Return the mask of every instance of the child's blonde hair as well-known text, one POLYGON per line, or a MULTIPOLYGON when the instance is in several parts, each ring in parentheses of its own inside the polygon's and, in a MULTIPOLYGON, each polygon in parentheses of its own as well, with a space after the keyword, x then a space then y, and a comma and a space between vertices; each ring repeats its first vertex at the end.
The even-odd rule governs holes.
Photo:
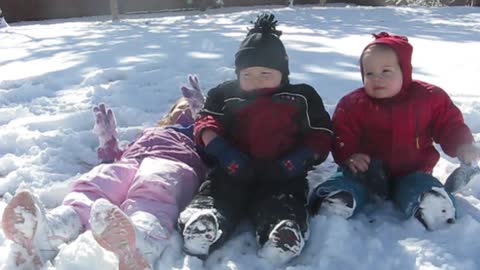
POLYGON ((157 124, 157 127, 176 124, 175 123, 176 119, 173 119, 174 114, 172 113, 176 110, 174 109, 179 109, 182 111, 184 111, 190 108, 189 103, 185 101, 187 101, 185 97, 180 97, 171 107, 168 113, 166 114, 161 118, 157 124))

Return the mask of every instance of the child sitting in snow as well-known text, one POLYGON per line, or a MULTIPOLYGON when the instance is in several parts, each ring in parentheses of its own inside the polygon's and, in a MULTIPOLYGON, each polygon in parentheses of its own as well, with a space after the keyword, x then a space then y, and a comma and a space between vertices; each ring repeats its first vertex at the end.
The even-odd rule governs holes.
POLYGON ((178 100, 157 127, 144 130, 141 136, 127 146, 123 151, 118 148, 115 118, 111 110, 107 110, 103 104, 94 108, 96 121, 94 131, 99 137, 101 145, 98 150, 99 158, 110 163, 100 164, 74 182, 72 191, 66 195, 61 206, 47 212, 39 201, 28 191, 18 192, 6 207, 3 215, 2 226, 6 237, 14 242, 12 249, 14 264, 29 269, 38 269, 44 264, 45 260, 53 258, 56 254, 60 245, 71 241, 86 229, 90 229, 99 244, 117 256, 120 270, 150 269, 165 248, 178 217, 178 213, 189 203, 205 176, 205 168, 196 150, 193 139, 193 118, 202 106, 204 98, 201 93, 197 78, 189 76, 189 80, 192 88, 182 87, 183 97, 178 100))
POLYGON ((285 263, 300 253, 308 236, 308 212, 306 206, 308 185, 306 177, 308 168, 324 161, 330 150, 332 130, 330 116, 325 110, 322 100, 314 88, 305 84, 292 85, 289 81, 288 57, 283 44, 279 38, 281 32, 275 29, 277 22, 272 14, 263 14, 257 18, 254 28, 250 29, 235 56, 237 79, 225 82, 209 91, 204 107, 195 123, 195 140, 214 161, 213 169, 190 204, 180 215, 179 224, 184 240, 185 253, 203 258, 227 240, 241 219, 247 215, 253 222, 259 246, 259 255, 277 264, 285 263))
POLYGON ((414 216, 428 229, 434 229, 455 221, 455 207, 454 198, 432 174, 432 170, 439 159, 439 154, 432 143, 438 143, 447 155, 454 157, 465 163, 471 163, 479 157, 479 151, 473 144, 473 138, 470 130, 464 122, 461 111, 455 106, 447 94, 440 88, 422 81, 412 80, 411 58, 413 49, 406 37, 393 35, 384 32, 374 35, 375 40, 366 46, 360 57, 360 65, 364 87, 354 90, 340 100, 333 115, 334 143, 332 151, 334 159, 341 167, 339 171, 325 182, 316 187, 313 193, 312 204, 321 213, 335 213, 348 218, 361 209, 366 204, 368 196, 375 192, 382 197, 391 199, 408 218, 414 216))

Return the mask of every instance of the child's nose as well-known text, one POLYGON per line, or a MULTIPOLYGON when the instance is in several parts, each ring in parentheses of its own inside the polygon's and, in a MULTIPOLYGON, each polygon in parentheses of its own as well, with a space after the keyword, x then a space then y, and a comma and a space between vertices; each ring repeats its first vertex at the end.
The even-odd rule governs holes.
POLYGON ((257 85, 257 86, 262 84, 263 82, 262 78, 258 76, 253 77, 253 80, 252 80, 255 85, 257 85))
POLYGON ((257 82, 261 82, 262 81, 262 77, 260 76, 255 76, 253 77, 256 83, 257 82))

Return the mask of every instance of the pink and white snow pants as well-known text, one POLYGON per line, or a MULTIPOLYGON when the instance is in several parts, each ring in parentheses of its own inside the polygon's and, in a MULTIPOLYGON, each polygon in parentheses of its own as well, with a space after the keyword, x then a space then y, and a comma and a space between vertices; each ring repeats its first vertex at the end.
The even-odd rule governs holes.
POLYGON ((138 211, 148 212, 157 217, 169 236, 174 229, 179 213, 190 201, 198 189, 199 179, 194 170, 189 166, 181 162, 160 158, 145 158, 140 163, 134 159, 123 159, 118 162, 107 164, 100 164, 84 175, 74 183, 72 192, 65 197, 63 204, 72 206, 80 216, 81 221, 86 228, 90 228, 88 221, 92 204, 99 198, 104 198, 118 206, 129 216, 138 211))

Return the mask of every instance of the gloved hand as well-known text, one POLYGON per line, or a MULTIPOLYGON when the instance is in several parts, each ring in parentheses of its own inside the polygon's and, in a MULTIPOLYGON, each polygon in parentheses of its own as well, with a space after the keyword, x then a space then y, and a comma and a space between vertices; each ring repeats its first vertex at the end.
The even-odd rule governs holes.
POLYGON ((459 190, 469 183, 472 178, 480 173, 480 169, 476 163, 467 164, 463 162, 461 162, 460 166, 453 171, 448 177, 444 185, 447 192, 453 193, 459 190))
POLYGON ((470 164, 480 159, 480 148, 478 147, 474 144, 461 144, 457 149, 457 156, 459 160, 463 163, 468 164, 470 164))
POLYGON ((118 143, 116 127, 116 120, 112 110, 110 109, 107 110, 104 104, 99 104, 98 106, 94 106, 93 110, 95 117, 95 123, 93 129, 93 133, 97 135, 99 140, 99 146, 97 149, 97 156, 103 163, 107 163, 119 160, 123 152, 119 147, 118 143))
POLYGON ((304 147, 291 152, 293 153, 288 154, 277 161, 281 171, 289 178, 295 177, 304 174, 306 175, 307 170, 309 166, 311 166, 314 159, 314 153, 310 148, 304 147))
POLYGON ((205 97, 203 95, 201 91, 199 80, 197 76, 195 75, 188 75, 188 79, 190 86, 185 86, 187 85, 182 86, 181 89, 183 95, 186 99, 190 106, 193 118, 201 109, 205 101, 205 97))
POLYGON ((369 189, 371 193, 378 195, 381 199, 387 199, 390 195, 390 181, 383 166, 383 162, 381 160, 371 159, 368 165, 368 170, 364 172, 359 171, 351 176, 361 182, 369 189))
POLYGON ((245 154, 238 150, 232 146, 220 136, 216 136, 205 148, 205 153, 212 156, 217 159, 220 164, 227 173, 228 175, 241 178, 250 176, 249 173, 251 170, 250 158, 245 154))

